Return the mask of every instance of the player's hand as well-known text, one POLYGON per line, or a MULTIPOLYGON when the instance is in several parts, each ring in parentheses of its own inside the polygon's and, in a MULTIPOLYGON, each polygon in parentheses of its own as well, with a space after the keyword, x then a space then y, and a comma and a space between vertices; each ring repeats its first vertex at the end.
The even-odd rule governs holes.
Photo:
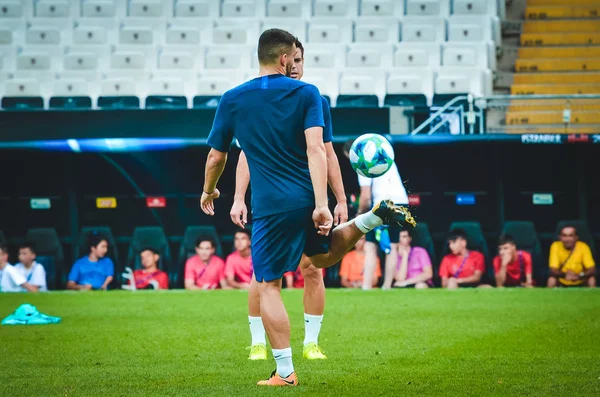
POLYGON ((90 284, 85 284, 80 287, 80 290, 88 291, 92 290, 92 285, 90 284))
POLYGON ((334 209, 334 215, 333 226, 337 226, 342 223, 344 223, 348 221, 348 211, 347 204, 344 200, 343 202, 338 202, 334 209))
POLYGON ((219 190, 215 188, 215 190, 210 194, 207 193, 203 191, 200 204, 202 211, 208 215, 214 215, 214 204, 213 200, 219 198, 220 194, 219 190))
POLYGON ((233 204, 230 212, 230 216, 233 223, 238 226, 244 229, 247 222, 247 206, 243 200, 235 200, 233 204))
POLYGON ((333 217, 328 207, 324 206, 325 207, 317 207, 313 212, 312 218, 314 222, 315 227, 318 231, 318 234, 322 235, 327 236, 331 230, 333 223, 333 217))

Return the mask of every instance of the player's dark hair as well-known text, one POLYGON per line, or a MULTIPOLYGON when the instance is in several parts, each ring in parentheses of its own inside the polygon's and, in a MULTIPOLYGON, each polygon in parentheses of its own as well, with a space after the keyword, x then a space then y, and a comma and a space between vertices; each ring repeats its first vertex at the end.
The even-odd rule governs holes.
POLYGON ((511 244, 516 245, 516 244, 512 235, 508 234, 503 234, 499 237, 498 242, 498 246, 501 246, 507 244, 511 244))
POLYGON ((568 228, 572 228, 574 230, 575 236, 578 236, 578 232, 576 227, 575 226, 571 224, 566 224, 568 225, 563 226, 560 230, 559 234, 562 234, 564 230, 564 229, 568 228))
POLYGON ((22 249, 28 249, 34 254, 36 254, 35 245, 31 242, 26 242, 20 245, 19 246, 19 250, 22 249))
POLYGON ((465 231, 462 229, 458 228, 450 231, 448 237, 448 241, 455 241, 455 240, 460 238, 461 239, 467 240, 467 235, 465 231))
POLYGON ((150 251, 152 254, 160 256, 159 252, 155 249, 151 247, 144 247, 140 252, 140 254, 146 251, 150 251))
POLYGON ((108 239, 103 235, 101 233, 93 232, 88 239, 87 245, 88 251, 90 254, 92 249, 92 248, 96 248, 102 241, 105 241, 108 245, 108 239))
POLYGON ((296 36, 295 42, 296 48, 300 49, 301 51, 302 58, 304 58, 304 49, 303 45, 296 36))
POLYGON ((355 139, 350 139, 346 141, 345 140, 343 147, 344 154, 345 153, 349 153, 353 143, 355 139))
POLYGON ((260 64, 274 64, 282 54, 290 54, 297 39, 290 33, 281 29, 269 29, 262 33, 259 39, 258 46, 258 59, 260 64))
POLYGON ((0 242, 0 252, 5 253, 9 254, 8 253, 8 248, 6 244, 2 242, 0 242))
POLYGON ((235 231, 234 236, 238 234, 245 234, 250 240, 251 238, 251 234, 249 230, 245 229, 239 229, 235 231))
POLYGON ((216 247, 216 243, 215 242, 211 237, 206 236, 202 236, 198 238, 197 238, 195 242, 195 247, 198 248, 201 244, 203 242, 210 242, 210 243, 213 249, 214 248, 216 247))

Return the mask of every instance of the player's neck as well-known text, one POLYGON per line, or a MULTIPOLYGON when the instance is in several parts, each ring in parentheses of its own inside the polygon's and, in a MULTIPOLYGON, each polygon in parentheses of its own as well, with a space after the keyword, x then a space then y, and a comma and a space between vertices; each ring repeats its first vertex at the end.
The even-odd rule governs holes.
POLYGON ((469 251, 465 248, 459 255, 459 256, 464 257, 468 255, 469 251))
POLYGON ((208 265, 210 262, 212 258, 212 257, 213 256, 209 257, 206 261, 199 257, 199 258, 201 262, 202 263, 206 265, 208 265))
POLYGON ((248 248, 241 251, 238 251, 240 256, 244 258, 246 258, 250 256, 251 254, 251 250, 248 248))
POLYGON ((259 77, 277 74, 285 75, 285 71, 284 67, 275 65, 261 65, 259 71, 259 77))
POLYGON ((91 252, 88 256, 89 261, 92 262, 98 262, 99 260, 98 256, 92 253, 91 252))

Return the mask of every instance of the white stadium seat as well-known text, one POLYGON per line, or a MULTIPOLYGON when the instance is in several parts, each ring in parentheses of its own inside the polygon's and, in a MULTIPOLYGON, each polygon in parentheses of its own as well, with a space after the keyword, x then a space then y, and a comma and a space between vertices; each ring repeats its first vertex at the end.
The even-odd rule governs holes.
POLYGON ((341 73, 340 82, 339 94, 344 95, 376 95, 382 100, 385 94, 385 80, 383 72, 376 71, 372 72, 349 69, 341 73))
POLYGON ((491 95, 491 77, 488 71, 477 69, 467 69, 443 68, 437 73, 434 85, 436 94, 453 94, 470 93, 476 96, 491 95))
POLYGON ((152 45, 154 38, 154 34, 153 30, 149 27, 125 26, 119 31, 119 44, 136 45, 152 45))
POLYGON ((444 17, 448 15, 449 9, 449 0, 406 0, 406 16, 440 16, 444 17))
POLYGON ((165 39, 165 44, 176 45, 192 45, 196 46, 200 44, 201 40, 201 35, 199 30, 194 28, 175 26, 171 26, 166 30, 165 39))
POLYGON ((442 48, 442 66, 461 67, 476 67, 482 69, 495 69, 495 57, 489 57, 494 47, 487 43, 445 43, 442 48))
POLYGON ((62 79, 54 82, 52 92, 52 96, 85 96, 89 95, 88 88, 88 84, 85 80, 81 79, 62 79))
POLYGON ((102 27, 92 26, 77 26, 73 32, 73 44, 82 45, 90 44, 91 45, 99 45, 108 43, 108 34, 106 29, 102 27))
POLYGON ((448 20, 448 41, 469 42, 489 41, 493 40, 492 25, 492 18, 486 15, 487 16, 451 16, 448 20))
POLYGON ((256 45, 259 35, 259 22, 253 19, 244 19, 240 18, 234 19, 228 19, 222 18, 215 22, 214 28, 212 32, 212 39, 214 44, 225 45, 232 45, 249 44, 256 45))
POLYGON ((312 69, 306 69, 302 80, 307 83, 315 85, 323 96, 329 96, 334 103, 339 93, 339 72, 329 69, 330 70, 312 69))
POLYGON ((402 5, 403 2, 390 0, 362 0, 360 3, 360 9, 359 16, 376 17, 381 17, 400 16, 403 14, 402 5))
POLYGON ((234 83, 231 79, 226 76, 218 76, 206 74, 202 74, 198 76, 196 91, 197 95, 213 96, 217 96, 222 95, 228 90, 239 84, 236 82, 234 83))
POLYGON ((409 42, 441 42, 445 41, 445 20, 440 18, 420 17, 414 17, 410 18, 406 17, 401 23, 401 40, 409 42))
POLYGON ((314 18, 309 22, 308 31, 308 42, 317 43, 344 43, 351 42, 352 38, 352 22, 344 18, 340 18, 337 20, 330 18, 323 19, 319 18, 314 18))
POLYGON ((158 69, 181 69, 185 70, 194 68, 194 59, 193 55, 187 52, 178 52, 167 49, 167 50, 159 54, 158 63, 158 69))
POLYGON ((145 53, 139 51, 117 50, 111 56, 110 66, 114 69, 144 69, 146 65, 145 53))
POLYGON ((204 61, 204 67, 207 69, 248 69, 250 66, 250 52, 248 46, 225 46, 221 47, 212 47, 207 50, 204 61))
POLYGON ((209 1, 205 0, 180 0, 175 3, 174 13, 175 17, 188 18, 206 18, 211 16, 211 6, 209 1))
POLYGON ((287 18, 288 17, 299 17, 303 16, 303 5, 301 0, 269 0, 267 8, 267 16, 270 17, 280 18, 281 17, 287 18))
POLYGON ((61 34, 59 28, 49 27, 48 28, 42 27, 32 26, 27 29, 25 36, 26 44, 43 45, 49 44, 50 45, 56 45, 60 44, 61 38, 61 34))
POLYGON ((31 78, 16 78, 14 79, 10 79, 5 82, 4 94, 5 96, 16 97, 39 96, 41 91, 39 82, 35 79, 31 78))
POLYGON ((223 17, 256 17, 256 5, 254 1, 250 0, 224 0, 222 4, 221 15, 223 17))
POLYGON ((81 6, 81 14, 83 17, 98 18, 112 18, 116 17, 116 12, 117 8, 114 0, 84 0, 81 6))
POLYGON ((399 41, 399 24, 397 20, 380 17, 381 18, 362 18, 357 21, 354 26, 354 42, 359 43, 394 43, 399 41))
POLYGON ((184 95, 185 92, 183 80, 174 78, 168 79, 154 79, 149 82, 147 94, 150 95, 184 95))
POLYGON ((346 66, 350 68, 359 68, 363 67, 374 68, 384 68, 386 69, 392 66, 392 46, 385 44, 353 44, 348 48, 346 66))
POLYGON ((426 96, 430 102, 433 95, 433 74, 431 70, 414 68, 412 69, 401 69, 395 70, 388 76, 386 88, 387 94, 422 94, 426 96))
POLYGON ((5 25, 3 24, 8 23, 8 20, 13 19, 20 18, 24 16, 23 3, 19 0, 2 0, 0 3, 0 24, 5 25))
POLYGON ((51 70, 51 59, 50 55, 46 52, 33 52, 25 51, 25 52, 18 54, 16 59, 17 61, 17 70, 31 71, 33 70, 40 71, 51 70))
POLYGON ((66 0, 40 0, 35 3, 35 17, 52 18, 67 18, 71 16, 70 13, 70 1, 66 0))
POLYGON ((129 4, 128 11, 127 15, 131 17, 140 17, 144 18, 149 17, 161 17, 163 13, 163 4, 162 0, 129 0, 129 4))
POLYGON ((69 71, 78 70, 94 70, 98 69, 98 56, 93 52, 82 52, 74 51, 66 54, 64 58, 64 69, 69 71))
POLYGON ((345 67, 345 56, 346 48, 338 45, 326 44, 319 44, 309 43, 305 45, 305 52, 304 56, 305 62, 305 70, 310 70, 314 68, 319 69, 341 69, 345 67))
POLYGON ((352 2, 345 0, 314 0, 313 7, 313 15, 316 17, 351 17, 356 15, 356 1, 352 2))
POLYGON ((306 23, 302 20, 297 19, 274 18, 267 18, 262 24, 259 34, 269 29, 276 28, 284 29, 288 31, 298 38, 303 44, 307 41, 306 28, 306 23))
POLYGON ((10 45, 13 44, 13 32, 11 29, 7 28, 0 28, 0 46, 10 45))
POLYGON ((439 44, 431 43, 418 44, 414 43, 401 43, 397 48, 394 54, 394 67, 405 68, 419 67, 417 68, 426 67, 436 69, 440 67, 441 61, 441 47, 439 44))
POLYGON ((111 78, 101 81, 101 95, 106 96, 126 96, 137 95, 136 88, 136 83, 133 79, 127 78, 111 78))
MULTIPOLYGON (((493 15, 497 15, 497 5, 495 1, 483 0, 453 0, 452 13, 456 15, 480 15, 484 14, 493 15)), ((564 4, 568 3, 566 0, 564 4)))

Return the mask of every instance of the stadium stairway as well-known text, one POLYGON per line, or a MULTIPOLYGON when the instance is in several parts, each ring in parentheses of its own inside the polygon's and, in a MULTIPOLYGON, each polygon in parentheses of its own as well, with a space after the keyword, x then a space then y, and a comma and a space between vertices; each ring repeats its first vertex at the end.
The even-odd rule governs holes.
MULTIPOLYGON (((510 91, 512 95, 525 95, 536 94, 555 95, 600 94, 600 0, 527 0, 525 15, 515 67, 515 72, 510 91)), ((600 125, 600 100, 568 100, 526 101, 512 101, 506 110, 506 123, 509 132, 590 133, 598 132, 600 125)))

